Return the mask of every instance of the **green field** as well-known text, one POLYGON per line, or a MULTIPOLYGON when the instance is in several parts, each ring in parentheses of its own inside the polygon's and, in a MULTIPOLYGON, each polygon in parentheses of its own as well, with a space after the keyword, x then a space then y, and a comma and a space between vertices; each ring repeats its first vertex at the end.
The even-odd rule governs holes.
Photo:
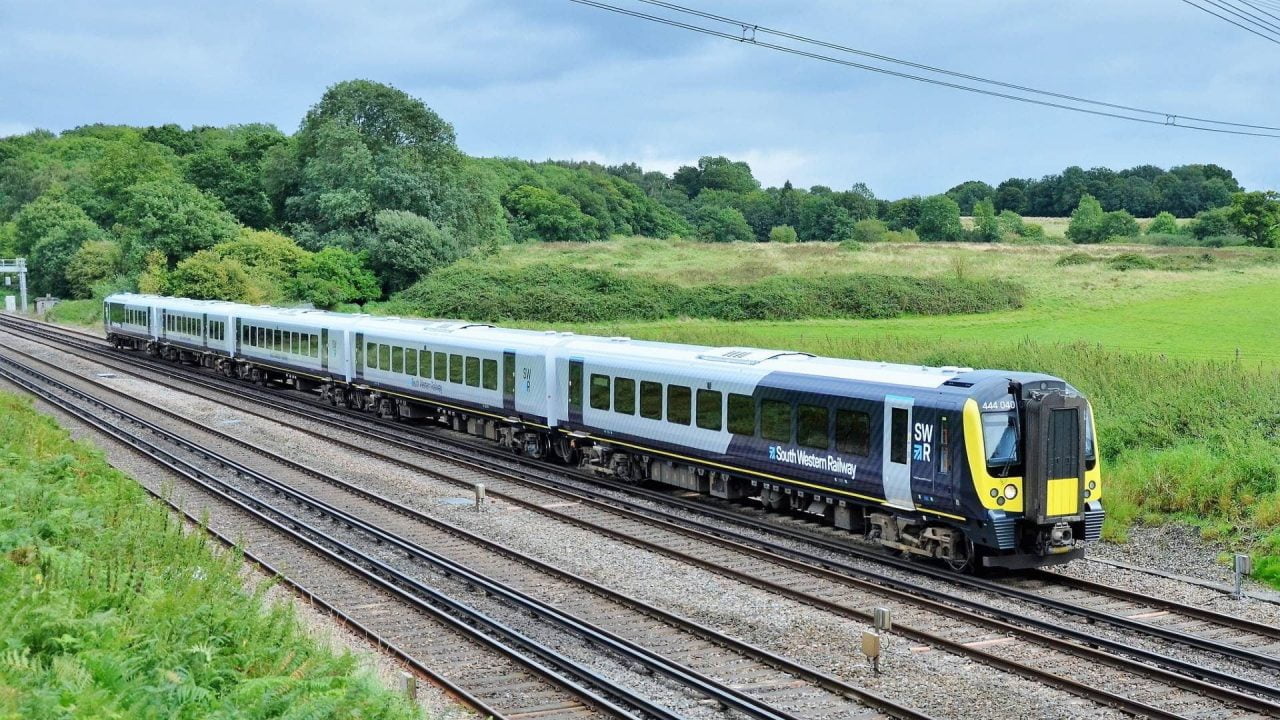
POLYGON ((202 533, 185 532, 162 504, 150 501, 139 484, 109 466, 99 451, 74 441, 48 417, 36 413, 27 399, 0 391, 0 618, 0 718, 49 718, 379 718, 408 720, 422 715, 360 668, 352 655, 335 653, 299 628, 291 607, 266 603, 266 583, 247 591, 238 554, 213 552, 202 533))

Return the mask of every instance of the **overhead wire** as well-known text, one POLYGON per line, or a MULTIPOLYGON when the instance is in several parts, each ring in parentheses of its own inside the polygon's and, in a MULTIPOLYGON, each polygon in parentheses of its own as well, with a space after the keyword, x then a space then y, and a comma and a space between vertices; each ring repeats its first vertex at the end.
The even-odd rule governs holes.
MULTIPOLYGON (((1192 0, 1180 0, 1182 2, 1225 21, 1237 27, 1273 43, 1280 44, 1280 40, 1250 27, 1198 4, 1192 0)), ((1205 0, 1211 3, 1212 0, 1205 0)))
POLYGON ((1239 9, 1255 21, 1255 24, 1265 27, 1270 31, 1280 31, 1280 25, 1272 21, 1273 20, 1280 20, 1279 18, 1251 4, 1245 0, 1221 0, 1226 4, 1239 9), (1260 16, 1239 7, 1241 5, 1261 13, 1267 17, 1260 16), (1266 17, 1273 18, 1270 20, 1266 17))
POLYGON ((735 25, 741 30, 737 34, 594 0, 569 0, 575 3, 655 23, 716 37, 755 45, 766 49, 890 76, 1013 101, 1134 122, 1225 134, 1273 138, 1280 138, 1280 134, 1272 132, 1253 132, 1259 130, 1280 131, 1280 127, 1207 119, 1086 99, 945 70, 767 28, 754 23, 732 19, 658 0, 638 0, 644 3, 723 23, 735 25), (853 61, 785 45, 762 41, 756 36, 762 33, 824 47, 948 76, 1078 103, 1104 107, 1163 118, 1144 117, 1012 94, 853 61))

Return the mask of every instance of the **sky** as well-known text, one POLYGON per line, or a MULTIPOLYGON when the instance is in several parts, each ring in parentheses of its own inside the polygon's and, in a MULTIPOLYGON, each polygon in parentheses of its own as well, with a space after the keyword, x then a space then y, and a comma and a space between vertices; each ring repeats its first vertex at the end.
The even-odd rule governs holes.
MULTIPOLYGON (((560 0, 224 0, 198 3, 181 0, 3 0, 0 8, 0 136, 42 128, 59 131, 90 123, 213 125, 268 122, 290 133, 330 84, 361 77, 393 85, 421 99, 455 127, 460 148, 471 155, 628 162, 667 172, 709 154, 747 161, 763 184, 826 185, 840 190, 865 181, 880 198, 937 193, 971 178, 995 184, 1008 177, 1040 177, 1071 165, 1121 167, 1212 162, 1228 167, 1247 188, 1280 188, 1280 138, 1243 137, 1120 121, 1000 100, 767 50, 757 46, 671 28, 560 0)), ((808 37, 1002 81, 1185 116, 1280 126, 1280 44, 1271 43, 1175 0, 977 0, 963 3, 934 0, 681 0, 681 4, 808 37)), ((674 15, 634 0, 601 0, 632 10, 674 15)))

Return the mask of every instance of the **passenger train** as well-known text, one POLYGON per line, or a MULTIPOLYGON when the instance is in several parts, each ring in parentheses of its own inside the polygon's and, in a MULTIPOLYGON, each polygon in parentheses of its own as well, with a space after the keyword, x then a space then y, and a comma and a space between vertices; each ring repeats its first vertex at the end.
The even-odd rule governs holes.
POLYGON ((978 567, 1022 568, 1063 563, 1082 555, 1084 543, 1099 538, 1103 518, 1102 483, 1092 411, 1084 397, 1062 379, 1042 374, 952 367, 927 367, 826 358, 805 353, 736 347, 718 348, 496 327, 482 323, 379 317, 119 293, 104 299, 104 331, 114 346, 215 370, 229 377, 313 393, 329 403, 387 418, 433 422, 488 439, 529 457, 576 464, 626 483, 658 483, 731 500, 757 498, 768 509, 801 512, 871 539, 904 554, 936 558, 958 569, 978 567))

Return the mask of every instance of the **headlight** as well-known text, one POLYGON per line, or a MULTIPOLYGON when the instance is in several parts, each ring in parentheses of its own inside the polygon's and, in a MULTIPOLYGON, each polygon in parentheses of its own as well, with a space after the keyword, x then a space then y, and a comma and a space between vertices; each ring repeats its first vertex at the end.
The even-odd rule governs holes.
POLYGON ((1013 500, 1017 497, 1018 489, 1014 484, 1009 484, 1004 487, 1004 497, 1009 500, 1013 500))
POLYGON ((1097 484, 1096 481, 1095 481, 1090 480, 1088 484, 1088 489, 1091 490, 1096 489, 1097 484))

